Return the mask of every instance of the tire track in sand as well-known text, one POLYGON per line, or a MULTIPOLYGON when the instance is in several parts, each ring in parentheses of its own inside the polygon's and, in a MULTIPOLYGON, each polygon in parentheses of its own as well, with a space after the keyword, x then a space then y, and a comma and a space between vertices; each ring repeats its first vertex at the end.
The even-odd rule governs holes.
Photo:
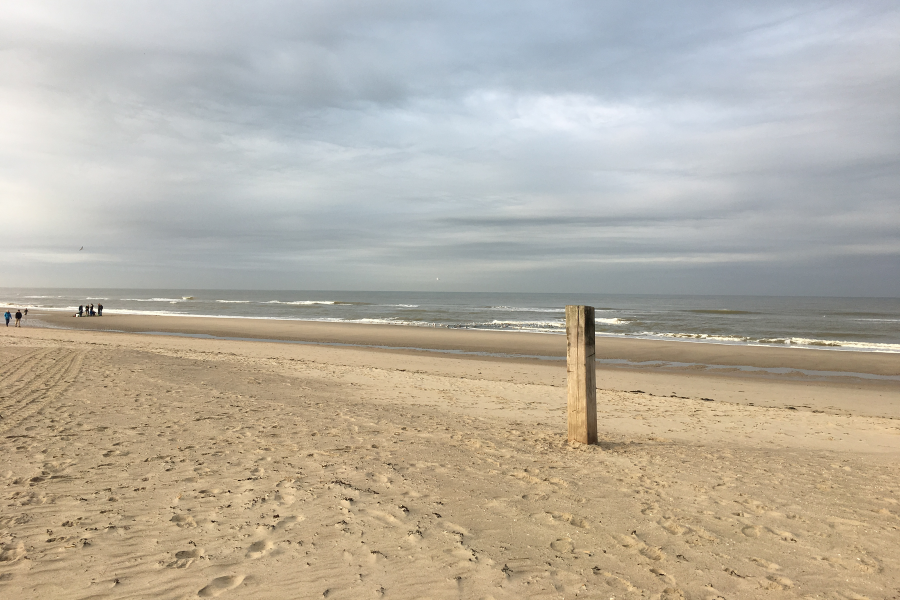
MULTIPOLYGON (((43 362, 44 358, 54 352, 54 348, 38 348, 15 357, 4 364, 0 365, 0 379, 3 383, 3 387, 11 389, 25 384, 35 377, 35 372, 24 367, 30 363, 36 365, 43 362)), ((6 395, 2 392, 0 392, 0 400, 6 395)))
MULTIPOLYGON (((83 362, 84 352, 73 351, 64 349, 55 349, 48 351, 41 351, 24 355, 21 359, 30 363, 27 374, 14 379, 10 379, 0 384, 0 434, 4 434, 21 423, 25 419, 39 411, 67 391, 80 371, 83 362)), ((6 370, 15 369, 8 364, 6 370)), ((21 368, 20 362, 16 365, 21 368)))

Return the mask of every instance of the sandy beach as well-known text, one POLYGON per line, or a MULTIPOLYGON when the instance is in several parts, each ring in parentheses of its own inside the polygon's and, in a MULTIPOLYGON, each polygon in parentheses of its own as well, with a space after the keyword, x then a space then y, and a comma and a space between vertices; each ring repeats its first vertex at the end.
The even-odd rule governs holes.
POLYGON ((900 598, 900 465, 900 355, 604 339, 598 339, 598 357, 628 361, 598 368, 599 446, 569 445, 565 438, 565 370, 564 357, 565 338, 552 335, 236 319, 118 316, 80 319, 50 313, 28 315, 25 328, 3 328, 0 343, 0 595, 4 598, 644 598, 900 598), (188 334, 213 338, 141 334, 136 332, 188 334))

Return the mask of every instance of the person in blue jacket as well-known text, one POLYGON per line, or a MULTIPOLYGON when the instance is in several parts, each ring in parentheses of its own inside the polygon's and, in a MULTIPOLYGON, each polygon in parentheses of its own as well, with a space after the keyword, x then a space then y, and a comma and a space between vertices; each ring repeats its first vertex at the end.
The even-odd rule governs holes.
POLYGON ((12 316, 8 308, 4 315, 4 316, 7 328, 8 326, 10 321, 12 317, 12 316))

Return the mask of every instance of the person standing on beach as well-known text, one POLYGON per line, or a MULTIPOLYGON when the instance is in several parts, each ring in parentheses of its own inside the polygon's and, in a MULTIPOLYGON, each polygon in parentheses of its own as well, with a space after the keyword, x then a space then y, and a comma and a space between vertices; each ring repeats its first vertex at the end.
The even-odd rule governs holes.
POLYGON ((17 310, 15 314, 15 327, 20 327, 20 323, 22 316, 21 310, 17 310))
POLYGON ((84 308, 83 305, 79 305, 78 310, 78 315, 79 317, 83 316, 83 312, 84 308))
POLYGON ((6 326, 8 327, 10 321, 12 317, 12 316, 9 310, 7 309, 4 315, 6 326))
POLYGON ((97 310, 97 314, 98 316, 102 316, 103 306, 102 304, 98 304, 97 310))
POLYGON ((28 312, 28 308, 26 308, 28 307, 24 308, 23 315, 26 316, 27 316, 28 312))

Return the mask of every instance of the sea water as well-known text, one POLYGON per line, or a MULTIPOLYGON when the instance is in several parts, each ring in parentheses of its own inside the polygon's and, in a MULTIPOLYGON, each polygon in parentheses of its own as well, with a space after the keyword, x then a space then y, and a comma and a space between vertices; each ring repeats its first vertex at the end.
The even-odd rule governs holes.
POLYGON ((565 304, 583 304, 595 306, 597 335, 631 338, 679 340, 696 342, 817 348, 850 351, 900 352, 900 298, 767 297, 759 296, 699 296, 505 293, 217 290, 57 289, 20 289, 0 288, 0 306, 76 312, 79 305, 104 304, 104 315, 127 314, 297 320, 363 323, 540 333, 565 335, 565 304))

